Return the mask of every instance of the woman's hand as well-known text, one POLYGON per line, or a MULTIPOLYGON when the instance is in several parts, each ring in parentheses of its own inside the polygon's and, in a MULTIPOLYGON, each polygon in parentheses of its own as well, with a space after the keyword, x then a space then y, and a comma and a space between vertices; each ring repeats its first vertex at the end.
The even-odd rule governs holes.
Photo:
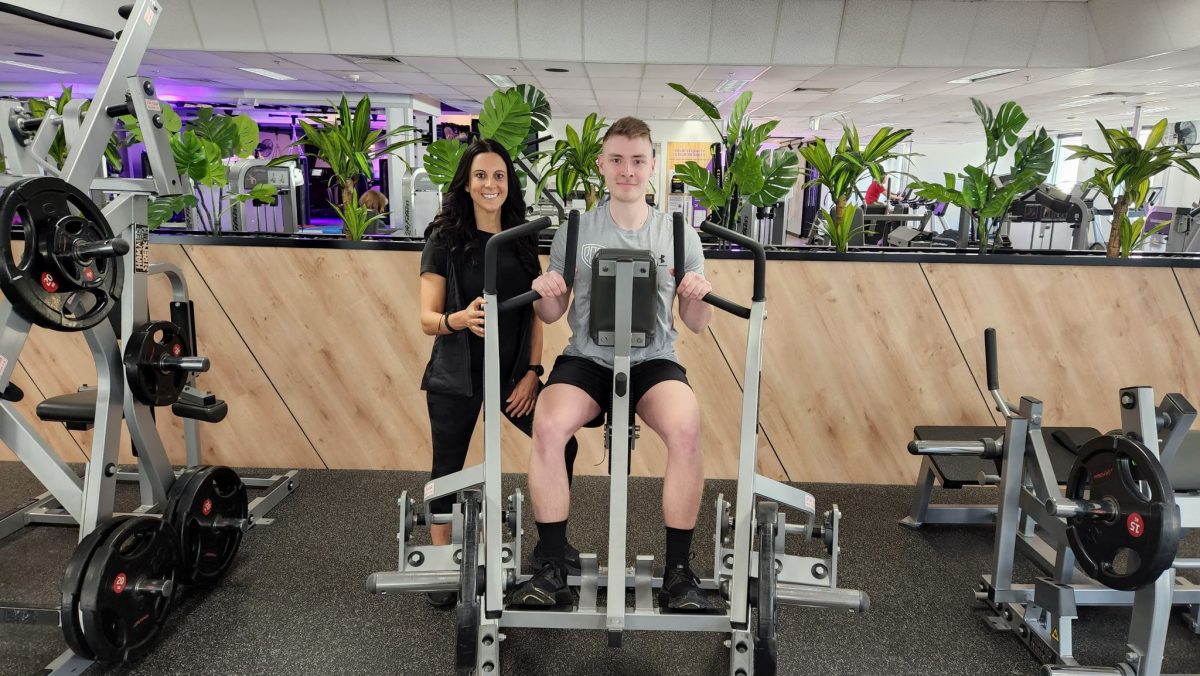
POLYGON ((539 390, 540 383, 536 374, 532 371, 528 371, 518 383, 506 401, 508 404, 504 412, 513 417, 523 417, 533 412, 539 390))
POLYGON ((482 297, 477 297, 463 310, 449 315, 450 328, 454 330, 468 329, 477 336, 484 337, 484 301, 482 297))

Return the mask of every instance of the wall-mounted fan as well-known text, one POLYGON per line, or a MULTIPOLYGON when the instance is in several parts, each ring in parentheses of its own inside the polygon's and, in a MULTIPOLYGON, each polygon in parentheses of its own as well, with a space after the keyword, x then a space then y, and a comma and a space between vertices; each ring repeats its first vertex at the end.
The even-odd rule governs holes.
POLYGON ((273 157, 275 151, 274 140, 271 138, 265 138, 260 141, 255 150, 255 157, 261 159, 269 159, 273 157))
POLYGON ((1197 131, 1194 122, 1188 121, 1179 122, 1174 125, 1174 130, 1176 138, 1176 143, 1183 145, 1187 149, 1193 148, 1197 141, 1197 131))

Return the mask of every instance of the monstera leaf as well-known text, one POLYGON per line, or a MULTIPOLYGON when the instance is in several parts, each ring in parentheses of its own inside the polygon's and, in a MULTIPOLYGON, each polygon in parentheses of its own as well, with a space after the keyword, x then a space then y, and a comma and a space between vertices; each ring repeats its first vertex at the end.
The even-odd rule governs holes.
POLYGON ((423 162, 431 182, 438 186, 444 192, 446 187, 452 181, 462 157, 466 150, 466 145, 457 141, 445 139, 440 139, 429 145, 423 162))
POLYGON ((698 199, 702 207, 709 210, 720 208, 726 205, 730 195, 719 187, 715 176, 705 168, 692 160, 684 164, 677 164, 674 168, 675 173, 684 184, 694 188, 689 194, 698 199))
POLYGON ((531 132, 540 133, 547 130, 551 119, 551 108, 544 93, 533 85, 521 84, 515 88, 529 107, 531 112, 531 132))
POLYGON ((479 116, 479 129, 481 138, 494 140, 504 147, 514 158, 525 142, 531 127, 531 111, 522 94, 514 89, 495 92, 484 101, 483 108, 479 116))
POLYGON ((795 151, 784 148, 780 148, 764 154, 761 159, 762 167, 763 183, 760 190, 749 196, 750 203, 757 207, 766 207, 780 202, 795 186, 799 177, 799 159, 795 151))

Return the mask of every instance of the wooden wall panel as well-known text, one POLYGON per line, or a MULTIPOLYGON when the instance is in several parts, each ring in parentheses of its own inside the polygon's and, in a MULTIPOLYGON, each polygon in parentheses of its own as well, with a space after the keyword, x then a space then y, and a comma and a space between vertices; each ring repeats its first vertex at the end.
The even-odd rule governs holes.
POLYGON ((1118 388, 1141 385, 1152 385, 1159 400, 1166 392, 1181 392, 1192 402, 1200 401, 1200 337, 1171 268, 968 265, 926 264, 925 269, 977 383, 985 388, 983 333, 988 325, 997 328, 1000 384, 1007 399, 1014 403, 1024 394, 1045 402, 1045 425, 1092 425, 1102 431, 1119 426, 1118 388))
MULTIPOLYGON (((412 253, 326 250, 318 252, 291 249, 192 247, 189 252, 303 429, 329 467, 428 470, 431 461, 427 405, 419 384, 434 338, 422 334, 416 316, 419 295, 418 256, 412 253), (254 293, 245 293, 244 269, 253 269, 262 286, 254 293)), ((714 476, 731 476, 735 471, 736 428, 705 418, 706 468, 714 476)), ((714 410, 727 410, 740 394, 729 371, 702 369, 702 403, 714 410)), ((601 433, 585 430, 580 434, 581 450, 576 466, 581 475, 607 472, 601 433)), ((662 474, 666 451, 647 429, 634 452, 634 474, 662 474)), ((516 428, 503 424, 504 471, 525 472, 530 442, 516 428)), ((711 338, 700 336, 680 342, 681 359, 686 363, 720 363, 719 352, 711 338)), ((547 327, 543 362, 549 367, 567 341, 566 321, 547 327)), ((482 424, 478 425, 467 462, 477 462, 482 452, 482 424)), ((781 465, 767 463, 762 471, 774 477, 785 478, 781 465)))
MULTIPOLYGON (((988 409, 965 366, 918 265, 769 261, 766 293, 768 317, 764 331, 761 424, 793 481, 907 483, 912 481, 920 461, 905 450, 915 424, 992 424, 988 409)), ((750 303, 752 261, 709 260, 705 270, 717 293, 743 304, 750 303)), ((711 328, 739 374, 745 361, 746 321, 718 312, 711 328)))

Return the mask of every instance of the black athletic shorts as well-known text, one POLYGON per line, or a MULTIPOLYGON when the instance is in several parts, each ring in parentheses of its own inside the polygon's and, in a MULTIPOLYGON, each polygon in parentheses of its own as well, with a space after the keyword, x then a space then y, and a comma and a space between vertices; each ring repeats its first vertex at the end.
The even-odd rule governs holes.
MULTIPOLYGON (((603 424, 604 417, 611 407, 613 380, 613 370, 584 357, 559 355, 547 380, 547 386, 560 383, 576 386, 588 394, 601 407, 601 414, 584 426, 597 427, 603 424)), ((690 386, 686 376, 686 369, 676 362, 669 359, 655 359, 633 365, 630 370, 630 413, 634 413, 640 400, 653 386, 666 381, 678 381, 690 386)))

